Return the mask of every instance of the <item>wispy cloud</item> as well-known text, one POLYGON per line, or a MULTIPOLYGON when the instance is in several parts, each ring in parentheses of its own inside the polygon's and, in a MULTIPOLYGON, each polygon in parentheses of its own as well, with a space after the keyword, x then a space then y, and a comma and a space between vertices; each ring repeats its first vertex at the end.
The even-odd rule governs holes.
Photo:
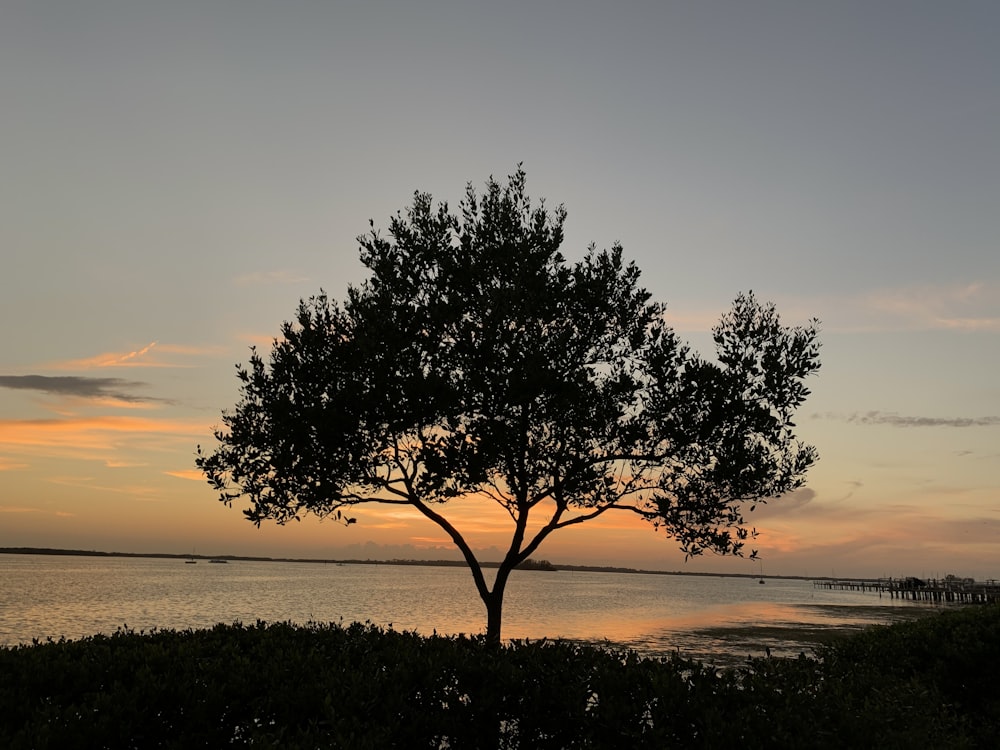
POLYGON ((446 536, 436 537, 414 536, 410 538, 412 543, 422 547, 430 546, 431 547, 446 547, 452 544, 452 540, 446 536))
POLYGON ((960 417, 933 417, 900 415, 893 412, 869 411, 868 412, 840 413, 830 412, 813 414, 811 418, 846 422, 850 424, 869 425, 882 425, 905 428, 910 427, 949 427, 956 428, 979 427, 991 427, 1000 426, 1000 416, 960 417))
POLYGON ((710 331, 718 324, 724 310, 711 311, 676 312, 669 306, 664 316, 666 323, 679 333, 700 333, 710 331))
MULTIPOLYGON (((820 319, 823 332, 873 333, 907 331, 949 331, 973 333, 1000 333, 1000 280, 978 280, 965 283, 916 285, 903 287, 871 289, 848 295, 784 295, 773 300, 785 324, 801 324, 814 317, 820 319)), ((672 307, 668 307, 666 321, 681 331, 707 331, 717 322, 722 309, 715 311, 703 310, 675 315, 672 307)))
POLYGON ((202 482, 206 482, 206 477, 204 473, 197 470, 191 469, 189 470, 184 470, 164 471, 163 473, 167 475, 183 479, 202 482))
POLYGON ((274 344, 279 338, 272 334, 250 333, 241 333, 235 337, 242 342, 248 347, 253 347, 262 352, 270 351, 274 344))
POLYGON ((1000 525, 1000 519, 980 515, 964 518, 951 518, 943 513, 903 507, 866 514, 863 519, 848 514, 824 519, 823 533, 803 533, 804 529, 793 527, 765 529, 758 540, 764 549, 782 552, 813 569, 818 564, 836 568, 836 574, 859 574, 858 564, 868 569, 866 574, 921 574, 921 569, 900 570, 901 565, 912 566, 914 560, 923 560, 922 564, 935 567, 957 565, 976 546, 984 550, 994 548, 1000 525))
POLYGON ((65 459, 95 460, 103 463, 118 461, 135 462, 128 453, 143 449, 157 450, 172 449, 204 437, 208 430, 203 421, 152 419, 128 416, 102 416, 98 417, 72 417, 26 420, 0 420, 0 447, 6 453, 15 456, 44 456, 65 459))
POLYGON ((283 284, 299 283, 304 282, 309 280, 309 278, 293 271, 285 270, 277 270, 273 271, 261 271, 244 274, 235 278, 232 282, 237 286, 249 286, 283 284))
POLYGON ((135 395, 132 390, 147 387, 146 383, 115 378, 104 378, 73 376, 13 375, 0 375, 0 388, 27 390, 62 396, 100 400, 111 399, 128 403, 136 403, 163 400, 135 395))
MULTIPOLYGON (((720 322, 723 316, 731 312, 731 302, 716 308, 690 306, 675 306, 668 301, 668 306, 663 316, 664 321, 677 332, 684 334, 701 334, 711 332, 720 322)), ((759 303, 768 304, 773 302, 784 325, 793 326, 802 326, 810 324, 815 319, 819 320, 821 329, 825 330, 825 320, 824 309, 830 306, 817 301, 816 297, 801 298, 796 297, 773 298, 766 295, 761 295, 756 297, 759 303)))
POLYGON ((4 506, 0 506, 0 513, 25 514, 39 514, 60 517, 76 517, 75 513, 63 511, 52 511, 40 508, 34 507, 4 506))
POLYGON ((129 364, 136 360, 141 358, 148 353, 155 347, 157 342, 154 341, 142 348, 111 359, 104 364, 104 366, 124 366, 129 364))
POLYGON ((156 368, 185 368, 192 367, 191 358, 205 356, 218 356, 226 351, 221 347, 203 347, 160 343, 154 341, 138 349, 124 352, 107 352, 84 358, 56 362, 47 364, 46 368, 58 370, 82 370, 129 367, 156 368))
POLYGON ((9 471, 28 468, 28 464, 11 460, 6 458, 0 457, 0 472, 5 471, 9 471))
POLYGON ((160 488, 139 484, 124 484, 120 485, 102 484, 97 484, 93 477, 55 476, 48 479, 52 484, 107 493, 112 493, 126 495, 136 500, 148 502, 160 500, 162 493, 160 488))
POLYGON ((766 502, 759 501, 753 504, 747 504, 745 510, 749 511, 751 505, 755 506, 754 511, 750 512, 745 516, 748 522, 752 523, 761 518, 766 518, 793 513, 809 505, 816 497, 816 493, 812 488, 804 487, 780 497, 766 502))
POLYGON ((147 365, 144 359, 156 346, 158 342, 154 341, 139 349, 127 352, 107 352, 83 359, 73 360, 62 363, 59 369, 89 369, 113 367, 135 366, 139 364, 147 365))
POLYGON ((921 329, 942 329, 976 331, 1000 331, 1000 283, 975 282, 966 284, 928 285, 877 291, 867 295, 864 301, 870 309, 888 316, 909 327, 921 329))

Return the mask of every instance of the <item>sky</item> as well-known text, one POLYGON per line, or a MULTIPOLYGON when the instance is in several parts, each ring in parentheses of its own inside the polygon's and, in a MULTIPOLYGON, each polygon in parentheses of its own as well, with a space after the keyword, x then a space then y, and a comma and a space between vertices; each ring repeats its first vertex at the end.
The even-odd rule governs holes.
MULTIPOLYGON (((568 209, 564 252, 570 260, 620 241, 654 298, 668 303, 668 320, 695 348, 710 356, 710 328, 741 291, 774 302, 787 325, 820 319, 823 365, 797 421, 800 436, 821 454, 804 487, 753 514, 763 563, 707 555, 686 562, 674 543, 638 520, 611 519, 556 533, 536 554, 557 563, 608 564, 651 569, 820 576, 1000 576, 1000 44, 1000 5, 992 1, 689 2, 548 2, 244 0, 5 0, 0 15, 0 546, 364 559, 454 557, 444 533, 409 511, 361 509, 351 527, 316 520, 258 529, 221 503, 194 467, 196 445, 213 446, 212 429, 239 398, 235 369, 255 344, 265 350, 301 300, 323 289, 336 300, 365 278, 355 238, 409 204, 416 189, 456 206, 469 182, 479 188, 524 164, 529 195, 568 209)), ((501 517, 467 500, 448 508, 473 545, 495 560, 510 537, 501 517)))

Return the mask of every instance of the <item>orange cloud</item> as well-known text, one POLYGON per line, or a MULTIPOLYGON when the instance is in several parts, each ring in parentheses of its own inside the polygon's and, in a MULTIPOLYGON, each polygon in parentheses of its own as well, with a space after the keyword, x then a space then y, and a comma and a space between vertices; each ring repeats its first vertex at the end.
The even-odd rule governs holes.
POLYGON ((254 347, 260 352, 264 353, 270 351, 275 341, 281 338, 271 334, 249 333, 243 333, 236 336, 239 341, 243 342, 249 347, 254 347))
POLYGON ((121 367, 180 368, 192 367, 192 365, 176 361, 168 356, 185 357, 217 356, 225 352, 224 347, 202 347, 166 344, 154 341, 136 350, 127 352, 108 352, 80 359, 51 363, 46 367, 59 370, 82 370, 121 367))
POLYGON ((0 513, 25 514, 35 514, 50 515, 58 517, 75 517, 76 514, 64 511, 51 511, 35 507, 0 506, 0 513))
POLYGON ((88 358, 68 361, 62 364, 59 369, 87 369, 133 365, 156 346, 157 342, 153 341, 140 349, 124 353, 104 353, 88 358))
POLYGON ((761 550, 765 560, 781 560, 786 572, 794 572, 788 566, 793 565, 800 570, 837 570, 839 574, 847 574, 845 569, 855 569, 854 574, 870 575, 910 568, 916 564, 962 566, 982 550, 982 557, 994 557, 1000 522, 991 507, 959 509, 950 504, 929 507, 912 504, 895 504, 887 506, 855 507, 839 503, 815 503, 802 516, 794 518, 767 518, 753 546, 761 550))
POLYGON ((103 398, 99 399, 87 399, 86 401, 89 406, 98 406, 117 409, 146 410, 159 409, 163 405, 149 401, 129 401, 111 398, 103 398))
POLYGON ((136 499, 145 500, 158 500, 161 493, 160 489, 146 485, 134 484, 110 485, 106 484, 100 485, 94 483, 94 477, 82 477, 64 476, 62 477, 51 477, 48 481, 57 485, 98 491, 102 493, 111 493, 128 495, 136 499))
POLYGON ((158 419, 128 416, 100 416, 96 417, 75 417, 21 420, 0 420, 0 444, 8 453, 113 461, 129 461, 117 455, 120 451, 139 447, 154 448, 174 445, 182 440, 193 442, 209 434, 209 429, 203 421, 158 419))
POLYGON ((436 547, 452 545, 452 540, 447 537, 438 537, 414 536, 410 538, 411 542, 418 546, 427 546, 436 547))
POLYGON ((205 474, 200 471, 193 469, 188 470, 184 470, 164 471, 163 473, 167 475, 183 479, 202 482, 206 481, 205 474))

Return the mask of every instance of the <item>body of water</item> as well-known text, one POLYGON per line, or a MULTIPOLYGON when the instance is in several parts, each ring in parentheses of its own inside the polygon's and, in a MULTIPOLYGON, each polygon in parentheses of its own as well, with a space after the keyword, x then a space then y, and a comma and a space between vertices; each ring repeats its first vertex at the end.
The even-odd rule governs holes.
MULTIPOLYGON (((0 555, 0 646, 61 637, 73 639, 126 627, 136 630, 205 628, 219 623, 290 622, 366 622, 426 634, 481 633, 485 626, 485 613, 467 568, 449 567, 232 561, 226 564, 188 564, 179 559, 27 555, 0 555)), ((674 651, 720 663, 733 663, 750 655, 811 653, 815 643, 838 631, 918 616, 935 608, 931 605, 881 599, 878 594, 822 590, 806 580, 770 579, 762 586, 754 578, 561 571, 516 571, 509 582, 505 602, 503 636, 515 639, 561 638, 626 646, 651 655, 674 651)))

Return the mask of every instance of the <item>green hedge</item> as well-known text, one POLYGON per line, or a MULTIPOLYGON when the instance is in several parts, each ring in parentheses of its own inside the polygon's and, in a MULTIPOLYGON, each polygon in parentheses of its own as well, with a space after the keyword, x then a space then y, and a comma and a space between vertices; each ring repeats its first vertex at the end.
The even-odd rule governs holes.
POLYGON ((9 748, 652 748, 992 747, 1000 731, 1000 694, 994 669, 1000 662, 1000 608, 994 606, 950 611, 916 621, 871 629, 821 650, 818 658, 753 659, 737 669, 719 670, 680 658, 644 659, 632 653, 563 642, 515 643, 496 649, 478 638, 423 637, 369 626, 267 624, 222 626, 200 631, 119 632, 115 635, 0 649, 0 747, 9 748))

